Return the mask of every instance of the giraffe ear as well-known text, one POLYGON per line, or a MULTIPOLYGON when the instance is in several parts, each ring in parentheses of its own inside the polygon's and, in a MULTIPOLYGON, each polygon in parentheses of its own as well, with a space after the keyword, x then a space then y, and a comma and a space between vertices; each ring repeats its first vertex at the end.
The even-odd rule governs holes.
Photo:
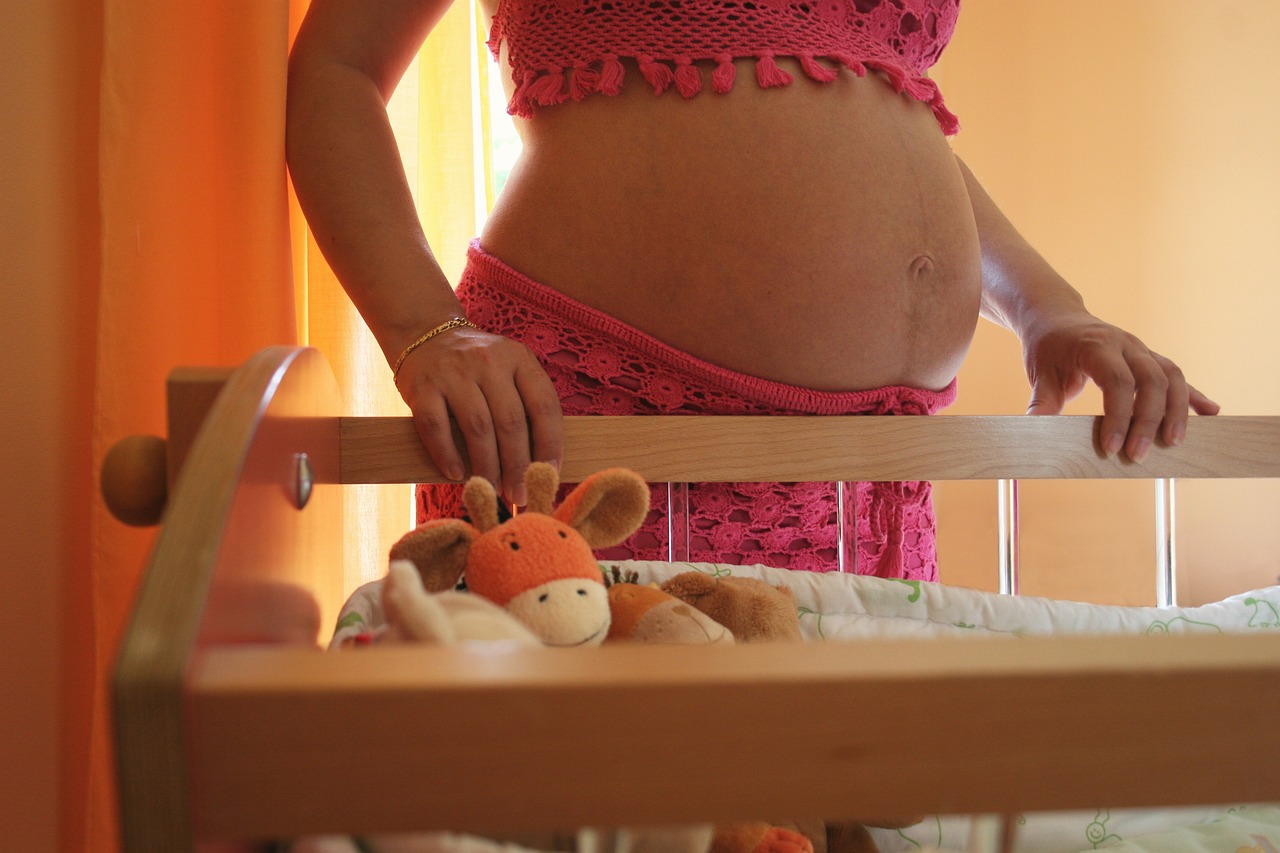
POLYGON ((454 589, 463 575, 471 544, 479 534, 475 528, 463 521, 455 519, 441 519, 429 521, 406 534, 391 547, 390 560, 408 560, 416 566, 426 590, 433 593, 454 589))
POLYGON ((590 476, 567 496, 564 502, 552 515, 577 530, 592 548, 608 547, 620 543, 639 528, 650 508, 650 494, 648 486, 637 473, 624 468, 611 468, 590 476))

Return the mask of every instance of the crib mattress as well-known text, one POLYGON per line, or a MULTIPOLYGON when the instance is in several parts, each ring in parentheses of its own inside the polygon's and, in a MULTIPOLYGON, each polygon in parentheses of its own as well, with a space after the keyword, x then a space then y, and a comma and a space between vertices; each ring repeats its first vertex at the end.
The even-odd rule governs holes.
MULTIPOLYGON (((680 572, 699 571, 718 576, 750 577, 789 588, 795 596, 803 637, 812 642, 835 642, 874 638, 936 637, 974 633, 1015 635, 1217 633, 1280 631, 1280 587, 1261 588, 1210 604, 1186 608, 1128 607, 1097 605, 1026 596, 1009 596, 937 584, 836 574, 789 572, 764 566, 608 560, 600 565, 607 572, 636 573, 639 583, 660 583, 680 572)), ((1197 808, 1083 811, 1017 815, 1016 850, 1028 853, 1067 853, 1104 848, 1122 851, 1191 851, 1280 853, 1280 807, 1255 803, 1197 808)), ((903 830, 875 830, 876 839, 884 853, 930 849, 971 850, 987 824, 973 816, 936 816, 903 830)), ((384 853, 497 853, 523 849, 474 839, 436 834, 368 839, 366 848, 384 853)), ((376 629, 382 621, 379 580, 355 591, 340 615, 334 646, 349 635, 376 629)), ((323 853, 358 850, 346 838, 300 839, 294 853, 323 853)), ((1275 761, 1274 757, 1259 756, 1259 761, 1275 761)))

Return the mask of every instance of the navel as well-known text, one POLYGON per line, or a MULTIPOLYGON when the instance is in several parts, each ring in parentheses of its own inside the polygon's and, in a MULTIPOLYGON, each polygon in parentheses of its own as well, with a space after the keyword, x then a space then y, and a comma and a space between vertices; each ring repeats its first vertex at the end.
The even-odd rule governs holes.
POLYGON ((931 255, 927 254, 919 254, 909 263, 909 272, 911 279, 917 281, 922 279, 931 274, 935 268, 935 264, 931 255))

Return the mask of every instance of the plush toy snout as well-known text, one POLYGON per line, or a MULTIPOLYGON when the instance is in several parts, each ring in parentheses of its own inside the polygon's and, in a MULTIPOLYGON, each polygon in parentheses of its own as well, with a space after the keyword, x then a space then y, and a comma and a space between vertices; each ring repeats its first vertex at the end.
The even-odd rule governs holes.
POLYGON ((528 627, 548 645, 560 646, 598 645, 604 641, 610 625, 610 613, 606 590, 602 583, 576 578, 564 578, 545 583, 517 595, 507 603, 506 610, 528 627))

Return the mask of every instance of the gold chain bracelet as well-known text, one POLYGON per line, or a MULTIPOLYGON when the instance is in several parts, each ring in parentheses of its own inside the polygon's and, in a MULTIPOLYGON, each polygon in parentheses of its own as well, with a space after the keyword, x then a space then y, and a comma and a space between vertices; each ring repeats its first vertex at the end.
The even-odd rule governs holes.
POLYGON ((413 351, 434 337, 450 330, 461 327, 478 328, 474 323, 463 317, 455 317, 428 331, 407 346, 400 354, 393 367, 393 383, 398 382, 398 375, 405 360, 413 351))

